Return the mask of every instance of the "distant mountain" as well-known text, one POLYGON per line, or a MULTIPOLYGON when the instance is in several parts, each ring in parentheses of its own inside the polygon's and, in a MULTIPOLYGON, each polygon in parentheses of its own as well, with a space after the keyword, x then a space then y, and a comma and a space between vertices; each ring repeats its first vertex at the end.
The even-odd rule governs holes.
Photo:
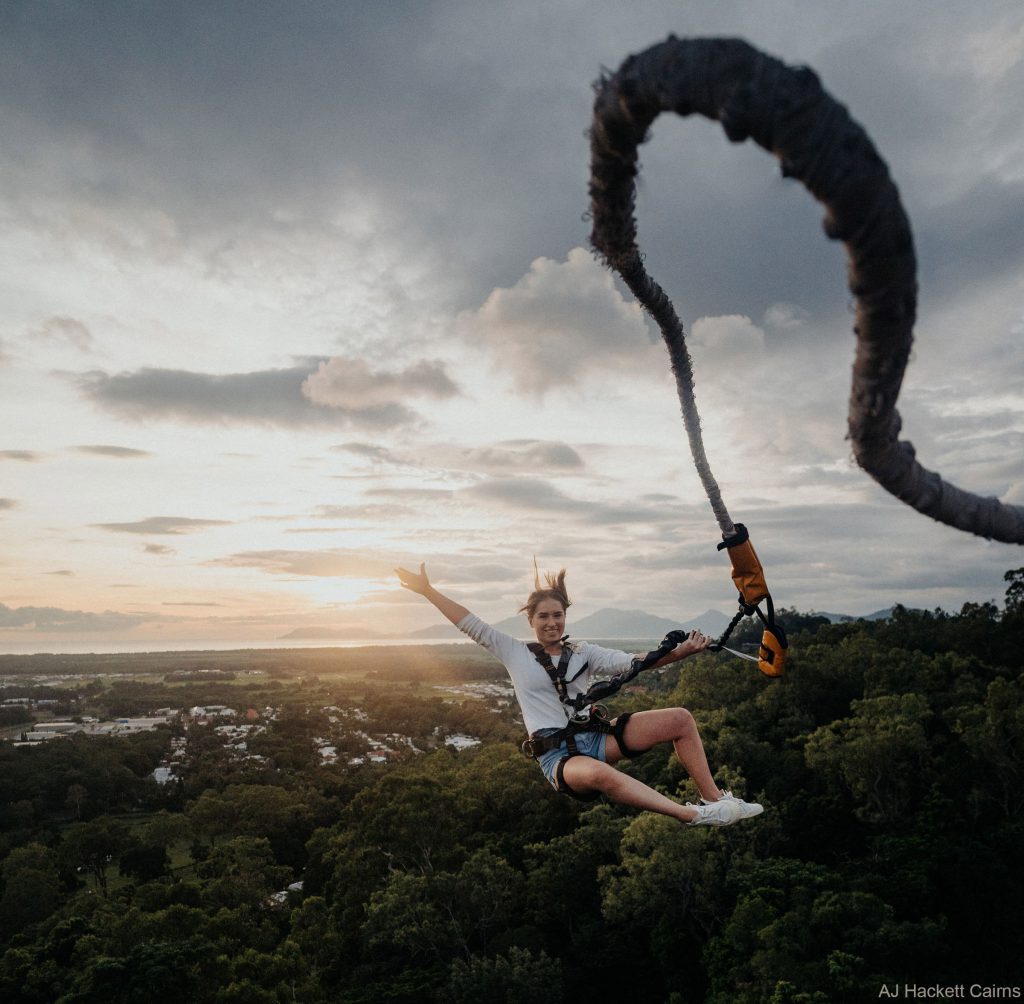
MULTIPOLYGON (((577 620, 569 617, 568 632, 572 637, 587 640, 599 639, 622 640, 658 640, 671 630, 700 630, 714 637, 720 635, 732 617, 712 608, 697 617, 679 622, 637 610, 604 608, 577 620)), ((454 641, 466 638, 452 624, 443 622, 406 634, 384 634, 362 630, 322 627, 297 628, 281 638, 294 640, 375 640, 383 642, 398 639, 450 639, 454 641)), ((528 640, 533 637, 525 616, 520 614, 495 622, 494 627, 512 636, 528 640)), ((891 617, 892 607, 859 616, 820 611, 812 613, 828 618, 832 623, 846 623, 858 620, 874 621, 891 617)))
POLYGON ((429 627, 417 630, 401 636, 410 639, 429 639, 450 638, 453 640, 466 640, 466 636, 451 624, 447 622, 443 622, 429 627))
MULTIPOLYGON (((709 610, 698 617, 679 622, 648 614, 642 611, 605 608, 578 620, 569 619, 568 632, 573 638, 590 639, 631 639, 658 640, 671 630, 681 629, 689 631, 698 628, 708 634, 719 635, 731 618, 716 610, 709 610)), ((497 629, 518 638, 529 639, 533 637, 524 614, 497 621, 493 626, 497 629)), ((452 624, 439 624, 412 633, 407 637, 429 639, 462 637, 452 624)))
POLYGON ((717 635, 726 627, 730 618, 716 610, 709 610, 697 617, 684 621, 675 621, 636 610, 624 610, 612 608, 605 608, 577 621, 570 621, 568 629, 570 634, 585 638, 636 639, 650 640, 659 639, 670 631, 699 629, 710 635, 717 635))
POLYGON ((891 617, 894 608, 890 607, 867 614, 863 615, 855 615, 840 614, 823 611, 811 611, 811 614, 828 618, 831 623, 847 623, 859 620, 874 621, 887 619, 891 617))
MULTIPOLYGON (((894 607, 884 609, 873 612, 854 619, 861 619, 869 621, 882 620, 890 618, 893 613, 894 607)), ((911 612, 922 612, 910 609, 907 609, 911 612)))

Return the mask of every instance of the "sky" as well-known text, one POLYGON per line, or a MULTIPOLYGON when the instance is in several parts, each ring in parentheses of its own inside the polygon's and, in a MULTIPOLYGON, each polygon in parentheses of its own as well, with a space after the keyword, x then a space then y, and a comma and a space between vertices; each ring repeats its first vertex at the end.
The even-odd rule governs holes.
MULTIPOLYGON (((731 614, 736 602, 716 525, 692 466, 663 345, 627 292, 588 251, 588 135, 595 79, 665 37, 736 36, 789 63, 810 65, 873 139, 897 183, 914 229, 921 287, 914 350, 898 406, 921 463, 963 488, 1024 505, 1024 9, 1017 0, 776 3, 450 0, 273 3, 8 0, 0 9, 0 653, 270 642, 330 631, 340 639, 407 634, 439 619, 421 598, 399 589, 392 569, 421 562, 441 590, 492 622, 514 614, 531 588, 533 555, 542 569, 568 568, 575 617, 613 606, 686 621, 711 607, 731 614)), ((857 615, 901 604, 958 611, 964 602, 1003 601, 1005 571, 1024 565, 1020 548, 970 537, 910 511, 856 468, 845 433, 854 321, 842 247, 823 237, 820 206, 759 147, 730 144, 716 122, 661 115, 642 150, 638 241, 687 328, 708 457, 732 517, 748 526, 778 606, 857 615)))

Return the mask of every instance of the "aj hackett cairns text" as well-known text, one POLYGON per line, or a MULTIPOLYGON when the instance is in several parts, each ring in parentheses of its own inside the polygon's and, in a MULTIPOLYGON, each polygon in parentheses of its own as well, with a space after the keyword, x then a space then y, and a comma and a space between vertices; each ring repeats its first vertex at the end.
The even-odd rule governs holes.
POLYGON ((1020 986, 987 986, 979 984, 966 985, 962 984, 948 986, 938 985, 898 984, 889 985, 883 984, 877 997, 885 999, 932 1000, 972 999, 985 1000, 1014 1000, 1024 998, 1024 994, 1020 986))

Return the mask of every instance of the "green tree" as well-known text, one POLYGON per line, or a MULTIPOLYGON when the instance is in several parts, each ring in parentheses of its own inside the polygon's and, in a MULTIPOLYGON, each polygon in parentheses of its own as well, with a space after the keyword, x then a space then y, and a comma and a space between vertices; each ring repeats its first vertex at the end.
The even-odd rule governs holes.
POLYGON ((83 806, 86 802, 88 798, 88 791, 83 785, 75 783, 69 786, 67 792, 65 803, 68 807, 73 809, 76 820, 81 820, 83 806))
POLYGON ((0 931, 8 935, 46 918, 56 910, 61 901, 61 888, 56 860, 48 848, 38 843, 30 843, 12 851, 4 861, 2 866, 3 892, 0 898, 0 931))
POLYGON ((391 874, 385 887, 371 896, 363 932, 367 946, 384 958, 392 958, 395 949, 411 960, 427 957, 445 963, 454 953, 468 958, 476 951, 486 951, 494 937, 512 925, 522 902, 522 876, 504 860, 484 848, 470 856, 457 872, 437 872, 424 875, 399 871, 391 874))
POLYGON ((1004 581, 1008 583, 1005 595, 1005 612, 1015 618, 1024 615, 1024 567, 1016 569, 1007 571, 1004 576, 1004 581))
POLYGON ((561 964, 542 951, 535 955, 526 949, 511 947, 507 953, 491 957, 471 956, 468 960, 456 959, 452 964, 448 983, 439 999, 454 1004, 479 1004, 486 1001, 490 1004, 558 1004, 565 999, 561 964))
POLYGON ((1024 810, 1024 676, 1014 680, 996 679, 989 684, 983 704, 965 709, 957 723, 963 745, 973 756, 974 768, 971 772, 972 793, 977 802, 995 804, 1004 817, 1018 817, 1024 810))
POLYGON ((269 785, 231 784, 221 792, 207 791, 187 807, 186 814, 191 824, 214 839, 225 835, 265 837, 273 847, 278 860, 296 867, 301 866, 305 859, 304 844, 311 834, 318 818, 324 816, 325 800, 315 791, 308 788, 287 789, 269 785))
POLYGON ((876 697, 853 702, 854 715, 817 730, 808 737, 804 753, 808 766, 843 786, 856 802, 855 814, 868 821, 899 823, 925 786, 930 753, 927 725, 933 715, 925 698, 917 694, 901 694, 876 697))
POLYGON ((170 864, 166 848, 137 840, 121 852, 119 863, 119 874, 132 877, 139 882, 151 881, 165 875, 170 864))
POLYGON ((131 837, 127 827, 122 821, 103 816, 87 822, 74 824, 66 830, 60 848, 60 856, 67 864, 92 876, 103 896, 108 894, 107 871, 131 845, 131 837))
POLYGON ((265 905, 272 894, 283 889, 291 879, 291 868, 277 865, 268 839, 255 837, 235 837, 217 846, 203 863, 197 867, 202 878, 206 880, 203 892, 203 900, 211 906, 234 908, 241 906, 257 908, 265 905))

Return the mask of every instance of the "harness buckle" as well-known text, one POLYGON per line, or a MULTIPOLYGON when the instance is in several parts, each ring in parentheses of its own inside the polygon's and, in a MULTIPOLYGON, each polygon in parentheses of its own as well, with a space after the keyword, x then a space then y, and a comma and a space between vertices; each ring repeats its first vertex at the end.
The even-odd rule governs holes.
POLYGON ((607 721, 609 717, 609 712, 606 706, 602 704, 590 704, 576 712, 570 720, 570 724, 575 725, 587 725, 593 722, 607 721))

